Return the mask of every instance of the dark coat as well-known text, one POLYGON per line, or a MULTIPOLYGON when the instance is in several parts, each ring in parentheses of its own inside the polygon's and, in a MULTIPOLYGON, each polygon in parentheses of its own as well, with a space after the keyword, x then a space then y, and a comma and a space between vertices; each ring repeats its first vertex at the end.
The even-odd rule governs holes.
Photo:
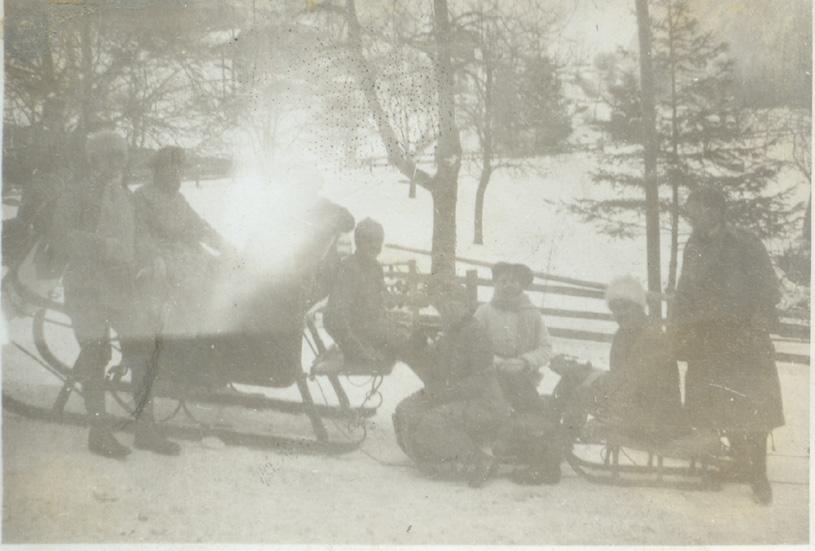
POLYGON ((726 227, 713 238, 705 240, 694 232, 685 248, 682 272, 672 310, 671 328, 678 359, 688 361, 686 384, 686 404, 694 426, 726 429, 764 431, 783 425, 784 421, 779 380, 769 331, 777 322, 775 306, 780 297, 777 282, 768 253, 758 238, 743 230, 726 227))
POLYGON ((180 192, 168 193, 156 186, 147 184, 141 187, 134 194, 137 215, 145 231, 148 244, 154 255, 162 257, 167 268, 167 279, 151 290, 150 294, 157 302, 170 304, 170 308, 164 331, 175 334, 194 334, 208 325, 202 324, 208 315, 207 308, 214 284, 218 279, 220 266, 218 259, 203 248, 202 243, 216 248, 220 246, 221 237, 190 205, 180 192))
POLYGON ((198 248, 201 243, 217 243, 221 237, 215 231, 189 204, 184 196, 179 192, 171 194, 164 192, 155 185, 144 185, 135 192, 136 204, 140 214, 154 239, 172 244, 180 243, 193 248, 198 248))
POLYGON ((682 408, 677 363, 671 352, 668 340, 661 330, 645 322, 640 326, 620 328, 613 338, 610 355, 610 370, 605 386, 610 417, 630 434, 655 440, 667 439, 684 431, 687 425, 682 408))
POLYGON ((465 455, 472 452, 472 442, 484 443, 495 437, 502 426, 506 426, 512 411, 502 392, 492 360, 493 356, 489 336, 479 322, 470 317, 443 334, 435 344, 413 358, 427 375, 424 388, 405 399, 397 406, 393 419, 398 444, 410 456, 417 460, 439 459, 465 455), (439 426, 445 438, 432 438, 433 433, 439 437, 439 426), (434 423, 426 423, 433 418, 434 423))
POLYGON ((492 344, 489 335, 480 323, 473 317, 468 317, 456 326, 443 333, 437 342, 427 350, 428 380, 425 388, 435 400, 440 403, 467 400, 478 400, 489 404, 498 416, 508 413, 509 405, 501 389, 493 362, 492 344))
POLYGON ((385 316, 385 295, 386 291, 382 267, 376 260, 353 254, 342 261, 332 283, 324 318, 325 328, 347 357, 357 359, 369 359, 370 352, 380 352, 386 347, 388 339, 388 326, 385 316))

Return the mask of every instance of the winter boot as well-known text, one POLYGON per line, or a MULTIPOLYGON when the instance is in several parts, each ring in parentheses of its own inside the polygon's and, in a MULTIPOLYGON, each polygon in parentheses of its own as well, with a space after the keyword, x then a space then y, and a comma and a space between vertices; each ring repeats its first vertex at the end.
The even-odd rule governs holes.
POLYGON ((772 489, 767 476, 766 460, 767 448, 767 433, 757 433, 751 435, 749 439, 751 459, 753 474, 752 480, 750 484, 753 492, 753 498, 756 503, 763 505, 768 505, 772 503, 772 489))
POLYGON ((111 458, 122 459, 131 453, 130 448, 118 442, 109 427, 103 426, 92 426, 89 432, 88 448, 91 452, 98 455, 111 458))
POLYGON ((137 416, 134 434, 134 447, 163 455, 176 456, 181 453, 181 445, 166 438, 155 422, 153 400, 151 394, 153 381, 156 374, 150 372, 150 362, 146 359, 150 357, 151 349, 139 341, 129 340, 128 345, 128 354, 133 370, 134 383, 137 387, 133 397, 137 407, 137 416))
POLYGON ((139 421, 136 426, 134 442, 134 446, 139 449, 152 451, 161 455, 176 456, 180 454, 181 450, 181 446, 177 443, 167 438, 160 432, 157 426, 153 423, 139 421))
POLYGON ((757 504, 764 505, 770 505, 773 499, 772 488, 767 478, 763 477, 752 482, 751 486, 753 494, 753 499, 757 504))
POLYGON ((468 466, 465 476, 468 485, 472 488, 479 488, 485 485, 488 480, 494 475, 498 467, 498 463, 496 459, 488 454, 482 452, 477 454, 472 462, 468 466))
POLYGON ((85 390, 85 397, 86 407, 91 418, 91 427, 89 432, 88 447, 92 453, 105 457, 121 459, 125 457, 131 452, 130 448, 118 442, 113 433, 105 414, 105 395, 103 390, 90 388, 85 390))
POLYGON ((753 478, 753 470, 751 445, 748 436, 744 433, 727 434, 730 447, 730 454, 732 461, 730 464, 724 467, 716 474, 715 478, 718 482, 741 483, 750 483, 753 478))
POLYGON ((144 409, 136 423, 134 442, 134 446, 139 449, 148 450, 163 455, 176 456, 180 454, 181 446, 177 443, 168 439, 158 428, 154 420, 152 399, 145 404, 144 409))

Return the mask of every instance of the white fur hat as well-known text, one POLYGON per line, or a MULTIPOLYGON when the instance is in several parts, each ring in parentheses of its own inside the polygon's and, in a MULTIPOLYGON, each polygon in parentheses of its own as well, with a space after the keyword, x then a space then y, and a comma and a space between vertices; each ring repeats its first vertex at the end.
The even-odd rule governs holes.
POLYGON ((605 295, 607 304, 614 300, 626 300, 639 305, 643 308, 646 308, 646 292, 638 280, 631 276, 624 276, 615 279, 608 284, 605 295))

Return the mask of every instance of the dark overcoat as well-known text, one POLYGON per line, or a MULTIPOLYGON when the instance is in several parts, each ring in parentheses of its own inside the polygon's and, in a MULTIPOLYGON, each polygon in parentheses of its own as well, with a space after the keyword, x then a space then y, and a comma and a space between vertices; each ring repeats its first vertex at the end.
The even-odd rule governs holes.
POLYGON ((768 253, 759 239, 747 231, 725 226, 714 237, 704 238, 696 232, 690 237, 684 251, 683 267, 671 313, 671 332, 678 358, 688 362, 685 403, 694 426, 733 430, 767 431, 784 424, 780 386, 770 331, 778 321, 775 306, 780 298, 777 280, 768 253))
POLYGON ((484 443, 495 437, 500 427, 505 425, 512 409, 503 394, 492 363, 492 349, 488 334, 474 318, 470 317, 444 333, 436 344, 426 350, 426 358, 415 358, 418 362, 429 367, 424 388, 405 399, 397 406, 393 419, 398 444, 410 456, 419 461, 451 457, 468 453, 475 443, 484 443), (424 421, 434 420, 435 426, 424 421))

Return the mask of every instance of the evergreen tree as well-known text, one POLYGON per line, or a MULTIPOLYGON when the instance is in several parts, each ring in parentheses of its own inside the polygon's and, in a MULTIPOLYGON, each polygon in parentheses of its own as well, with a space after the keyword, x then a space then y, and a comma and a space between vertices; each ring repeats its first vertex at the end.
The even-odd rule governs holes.
POLYGON ((525 146, 523 150, 532 154, 542 154, 561 144, 572 132, 570 116, 563 93, 557 65, 547 56, 538 55, 525 60, 524 70, 520 77, 519 102, 525 118, 524 130, 525 146))
MULTIPOLYGON (((770 156, 767 149, 775 143, 748 110, 742 109, 736 100, 734 63, 728 54, 727 45, 717 40, 713 33, 703 31, 692 14, 687 0, 657 0, 652 21, 654 60, 657 83, 657 126, 659 142, 658 181, 666 192, 659 209, 670 218, 671 244, 668 290, 676 284, 678 250, 679 220, 683 198, 690 189, 704 185, 719 186, 730 199, 731 218, 735 224, 751 229, 764 239, 781 231, 792 215, 785 204, 789 190, 775 190, 768 187, 780 170, 782 164, 770 156)), ((595 182, 612 185, 622 196, 614 199, 581 201, 571 207, 587 220, 605 223, 604 230, 622 236, 632 235, 631 214, 644 212, 642 176, 632 169, 632 164, 640 153, 629 145, 637 141, 640 89, 633 68, 623 66, 621 78, 606 84, 613 115, 601 125, 615 142, 614 148, 606 154, 594 177, 595 182)), ((620 62, 625 65, 631 57, 626 53, 620 62)))

